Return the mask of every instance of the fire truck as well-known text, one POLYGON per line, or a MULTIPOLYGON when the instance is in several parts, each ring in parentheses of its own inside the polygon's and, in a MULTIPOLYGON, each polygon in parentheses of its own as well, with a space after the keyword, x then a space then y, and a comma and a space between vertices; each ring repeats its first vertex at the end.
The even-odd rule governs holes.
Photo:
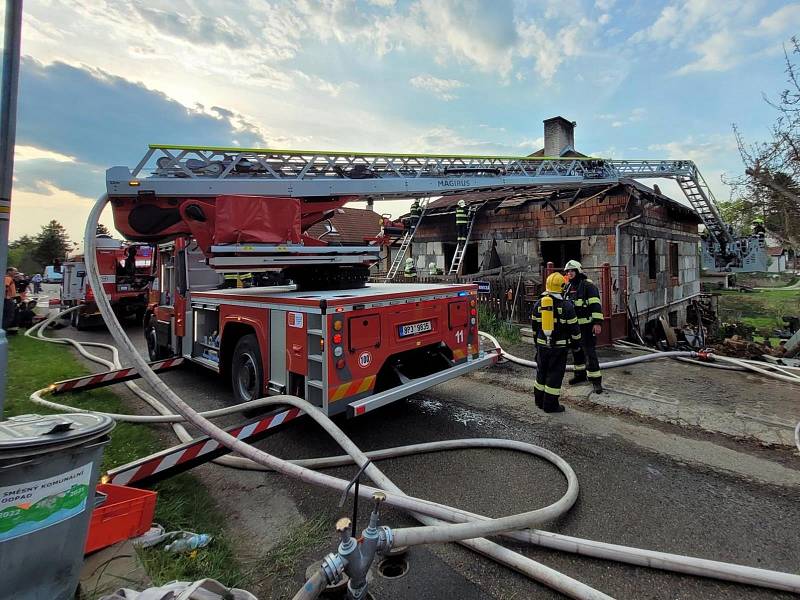
MULTIPOLYGON (((141 324, 146 311, 151 277, 152 248, 145 244, 129 243, 113 239, 109 236, 102 235, 97 238, 97 261, 104 289, 110 299, 113 308, 120 318, 132 317, 141 324)), ((62 272, 61 305, 66 308, 79 304, 80 308, 70 314, 71 324, 80 330, 100 320, 99 310, 94 301, 94 292, 88 284, 83 255, 76 255, 63 263, 62 272)))
MULTIPOLYGON (((144 330, 151 360, 177 355, 213 370, 230 380, 236 402, 282 393, 299 395, 329 413, 356 416, 455 377, 494 364, 498 354, 480 351, 475 285, 368 283, 369 267, 381 258, 379 244, 352 245, 330 244, 306 233, 313 224, 324 221, 347 202, 405 198, 422 199, 473 190, 502 191, 577 185, 585 181, 615 183, 622 177, 681 177, 696 180, 699 174, 691 161, 610 161, 591 158, 551 158, 358 153, 152 145, 135 167, 117 166, 106 170, 106 185, 117 229, 130 240, 158 245, 144 330), (292 285, 225 289, 224 274, 277 272, 292 285)), ((396 261, 402 260, 417 227, 404 233, 396 261)))

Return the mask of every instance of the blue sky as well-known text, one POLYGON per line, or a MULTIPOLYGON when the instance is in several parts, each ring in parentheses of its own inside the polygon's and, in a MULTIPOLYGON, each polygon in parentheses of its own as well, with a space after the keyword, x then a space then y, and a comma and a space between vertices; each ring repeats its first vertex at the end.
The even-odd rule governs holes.
MULTIPOLYGON (((59 218, 78 239, 92 199, 103 191, 103 172, 108 166, 136 164, 149 142, 419 152, 528 154, 542 146, 542 119, 558 115, 577 121, 576 148, 586 153, 616 158, 688 158, 696 161, 720 199, 729 195, 719 176, 741 170, 731 129, 735 121, 748 139, 765 138, 775 115, 761 94, 777 95, 783 84, 783 44, 800 30, 800 4, 762 0, 629 0, 418 0, 230 1, 26 0, 25 7, 12 236, 35 232, 49 218, 59 218)), ((379 210, 399 212, 403 206, 390 202, 379 210)))

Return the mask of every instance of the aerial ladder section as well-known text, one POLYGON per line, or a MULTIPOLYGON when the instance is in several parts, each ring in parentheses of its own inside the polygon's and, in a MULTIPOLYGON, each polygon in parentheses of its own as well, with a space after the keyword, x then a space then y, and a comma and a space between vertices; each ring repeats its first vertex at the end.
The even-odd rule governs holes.
MULTIPOLYGON (((674 178, 715 239, 728 240, 731 236, 711 192, 694 163, 687 160, 610 160, 587 157, 553 158, 342 152, 152 145, 134 168, 119 166, 107 170, 107 190, 113 206, 117 228, 131 240, 152 241, 175 235, 193 235, 201 244, 211 267, 219 271, 266 270, 314 266, 319 270, 342 269, 348 281, 365 276, 367 267, 379 259, 380 248, 373 246, 333 246, 307 236, 304 232, 312 225, 333 215, 335 209, 352 200, 421 199, 473 191, 506 192, 542 187, 573 187, 585 184, 613 184, 624 178, 674 178), (223 197, 229 203, 250 200, 253 206, 266 199, 299 201, 303 237, 278 243, 254 241, 218 243, 210 232, 215 219, 214 209, 223 197)), ((413 237, 415 227, 404 237, 393 267, 395 275, 413 237)), ((450 267, 458 270, 464 255, 463 250, 450 267)))

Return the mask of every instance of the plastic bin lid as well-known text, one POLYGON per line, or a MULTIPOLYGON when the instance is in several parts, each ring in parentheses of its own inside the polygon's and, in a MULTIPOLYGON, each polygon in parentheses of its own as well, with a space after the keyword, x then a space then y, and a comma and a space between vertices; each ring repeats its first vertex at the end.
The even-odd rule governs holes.
POLYGON ((109 416, 84 413, 45 415, 29 414, 12 417, 5 421, 0 422, 0 456, 7 452, 17 453, 21 450, 26 449, 33 453, 45 450, 51 446, 74 446, 87 439, 95 438, 108 432, 114 427, 114 422, 109 416))

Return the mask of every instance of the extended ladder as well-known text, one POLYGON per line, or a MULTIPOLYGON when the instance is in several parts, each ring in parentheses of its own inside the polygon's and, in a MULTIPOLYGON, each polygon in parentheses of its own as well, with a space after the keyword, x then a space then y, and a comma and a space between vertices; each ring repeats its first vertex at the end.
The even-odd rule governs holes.
POLYGON ((732 234, 721 217, 715 198, 699 171, 695 170, 695 176, 679 176, 675 179, 692 207, 701 218, 707 230, 716 242, 729 244, 733 242, 732 234))
POLYGON ((721 217, 712 193, 693 162, 689 160, 611 160, 588 157, 553 158, 548 157, 445 155, 256 149, 162 145, 151 145, 143 157, 133 169, 124 166, 112 167, 106 171, 107 190, 110 197, 148 196, 198 198, 225 195, 294 197, 307 198, 354 196, 363 199, 421 198, 481 190, 501 193, 511 189, 517 190, 542 186, 565 187, 589 184, 613 184, 624 178, 668 178, 677 180, 692 207, 699 213, 710 233, 721 242, 733 239, 721 217))
MULTIPOLYGON (((390 282, 397 274, 402 264, 406 254, 412 242, 415 233, 426 212, 428 205, 429 198, 424 198, 419 201, 421 212, 417 221, 410 228, 406 229, 401 239, 401 243, 389 269, 386 276, 385 281, 390 282)), ((391 251, 391 246, 386 247, 391 251)))
POLYGON ((478 213, 485 203, 485 202, 477 206, 470 207, 470 217, 465 239, 463 242, 459 241, 453 256, 448 274, 451 275, 456 275, 460 274, 461 267, 463 260, 469 241, 477 213, 478 213))

